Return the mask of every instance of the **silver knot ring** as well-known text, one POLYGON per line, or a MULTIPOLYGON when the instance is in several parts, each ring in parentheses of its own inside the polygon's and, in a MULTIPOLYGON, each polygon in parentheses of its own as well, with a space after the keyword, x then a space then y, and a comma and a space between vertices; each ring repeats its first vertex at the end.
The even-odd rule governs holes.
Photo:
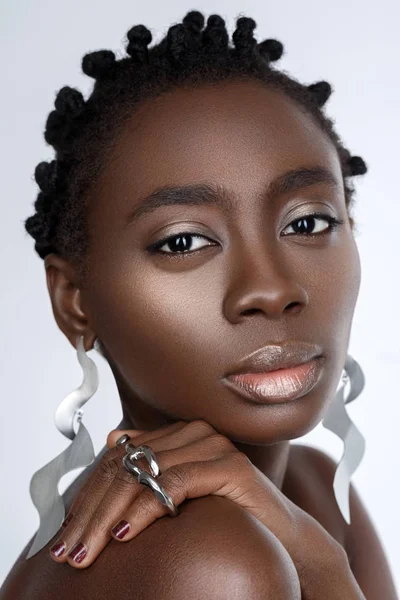
POLYGON ((151 488, 157 498, 161 504, 167 507, 170 516, 175 517, 179 514, 178 510, 171 497, 161 485, 154 479, 160 475, 160 469, 155 454, 149 446, 145 445, 136 447, 130 443, 126 443, 130 438, 126 433, 117 440, 116 445, 121 445, 126 444, 125 449, 127 453, 123 457, 122 461, 125 468, 128 472, 135 476, 138 482, 151 488), (148 462, 151 472, 151 474, 145 470, 140 468, 134 461, 141 457, 145 457, 148 462))

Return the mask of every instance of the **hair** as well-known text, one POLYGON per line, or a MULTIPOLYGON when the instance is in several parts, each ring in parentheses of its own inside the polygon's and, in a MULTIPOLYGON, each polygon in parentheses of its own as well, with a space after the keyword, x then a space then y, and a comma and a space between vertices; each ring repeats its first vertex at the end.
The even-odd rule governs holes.
POLYGON ((141 102, 178 87, 193 87, 224 80, 245 79, 259 80, 270 88, 283 92, 314 118, 336 147, 342 171, 346 205, 351 223, 350 210, 354 201, 354 187, 349 178, 368 172, 362 157, 351 155, 334 129, 334 121, 324 114, 323 108, 332 93, 332 86, 326 80, 305 85, 271 65, 282 57, 283 44, 272 38, 258 43, 253 34, 257 23, 250 17, 239 17, 230 42, 224 19, 216 13, 208 17, 206 27, 204 15, 198 11, 189 11, 181 23, 171 25, 163 39, 151 48, 152 34, 144 25, 135 25, 127 33, 126 56, 118 60, 111 50, 100 50, 86 54, 82 60, 82 71, 95 80, 91 94, 86 100, 78 89, 65 86, 58 91, 54 103, 55 109, 48 116, 44 133, 45 141, 55 149, 55 159, 49 162, 40 162, 35 169, 35 179, 40 189, 34 204, 36 212, 25 220, 25 230, 35 239, 35 250, 42 259, 52 252, 72 262, 84 280, 88 272, 87 256, 91 238, 88 222, 88 194, 103 168, 123 126, 141 102))

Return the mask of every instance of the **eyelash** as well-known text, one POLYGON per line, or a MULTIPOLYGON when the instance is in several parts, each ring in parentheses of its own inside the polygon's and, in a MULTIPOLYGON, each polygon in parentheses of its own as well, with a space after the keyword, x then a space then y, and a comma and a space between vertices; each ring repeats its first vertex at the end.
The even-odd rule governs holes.
MULTIPOLYGON (((299 217, 287 225, 290 226, 302 220, 306 220, 312 218, 316 220, 321 219, 327 221, 330 226, 321 233, 311 234, 304 233, 302 234, 285 234, 288 235, 300 235, 301 237, 314 238, 320 236, 326 235, 337 229, 341 225, 345 223, 345 221, 323 213, 312 213, 299 217)), ((178 256, 194 254, 199 252, 203 249, 201 248, 192 251, 166 252, 158 249, 171 240, 181 237, 203 238, 212 241, 206 236, 190 232, 182 232, 164 238, 151 245, 148 249, 150 253, 174 256, 178 256)), ((211 247, 208 245, 204 247, 211 247)))

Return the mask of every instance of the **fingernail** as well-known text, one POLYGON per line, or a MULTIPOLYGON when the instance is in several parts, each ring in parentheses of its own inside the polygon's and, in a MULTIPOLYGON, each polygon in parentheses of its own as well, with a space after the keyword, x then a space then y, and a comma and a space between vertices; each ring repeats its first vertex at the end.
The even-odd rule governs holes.
POLYGON ((126 520, 122 520, 112 529, 112 533, 119 539, 122 539, 128 532, 130 529, 130 525, 126 520))
POLYGON ((61 556, 64 552, 66 548, 65 543, 62 541, 61 541, 52 546, 51 549, 50 549, 53 554, 57 557, 61 556))
POLYGON ((71 558, 76 562, 79 563, 84 559, 87 554, 87 550, 81 542, 76 545, 68 555, 71 558))
POLYGON ((70 522, 73 516, 72 514, 69 514, 64 520, 62 524, 62 526, 63 528, 67 526, 70 522))

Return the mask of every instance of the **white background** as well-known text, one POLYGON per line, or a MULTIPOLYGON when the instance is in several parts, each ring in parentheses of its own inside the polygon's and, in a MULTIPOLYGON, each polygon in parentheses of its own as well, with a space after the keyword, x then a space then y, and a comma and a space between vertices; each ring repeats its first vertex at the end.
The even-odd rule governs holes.
MULTIPOLYGON (((355 214, 359 232, 355 238, 361 255, 362 281, 348 352, 359 362, 367 378, 364 392, 348 408, 349 414, 366 438, 366 456, 353 478, 382 540, 398 587, 400 583, 399 504, 400 443, 399 438, 400 405, 399 382, 400 356, 399 286, 400 202, 398 188, 399 86, 400 43, 398 28, 400 13, 397 0, 338 0, 334 2, 283 0, 276 2, 199 0, 195 5, 183 0, 134 2, 130 0, 2 1, 0 5, 1 60, 0 97, 1 133, 1 232, 0 241, 1 293, 0 297, 1 467, 1 514, 0 583, 38 526, 38 516, 29 498, 29 483, 32 473, 64 449, 69 443, 54 427, 53 414, 60 401, 81 383, 81 372, 74 349, 60 332, 53 317, 45 281, 44 265, 33 250, 33 239, 24 232, 23 221, 32 214, 38 188, 32 176, 39 161, 53 159, 53 149, 44 142, 43 132, 48 113, 52 110, 55 94, 64 84, 79 88, 87 96, 93 81, 80 72, 81 57, 87 52, 104 48, 123 54, 125 34, 132 25, 143 23, 153 32, 153 43, 166 33, 171 24, 181 21, 188 10, 200 9, 206 17, 216 12, 225 18, 231 34, 238 16, 250 16, 257 22, 256 39, 276 38, 284 44, 286 53, 276 66, 308 84, 325 78, 335 89, 325 108, 335 120, 339 134, 350 151, 363 157, 370 169, 367 175, 356 178, 357 200, 355 214)), ((96 453, 103 447, 107 433, 118 424, 121 416, 116 386, 107 363, 95 352, 90 353, 100 368, 100 389, 85 407, 84 422, 93 436, 96 453)), ((319 447, 339 461, 342 449, 341 440, 320 425, 298 441, 319 447)), ((72 478, 62 480, 61 492, 72 478)))

